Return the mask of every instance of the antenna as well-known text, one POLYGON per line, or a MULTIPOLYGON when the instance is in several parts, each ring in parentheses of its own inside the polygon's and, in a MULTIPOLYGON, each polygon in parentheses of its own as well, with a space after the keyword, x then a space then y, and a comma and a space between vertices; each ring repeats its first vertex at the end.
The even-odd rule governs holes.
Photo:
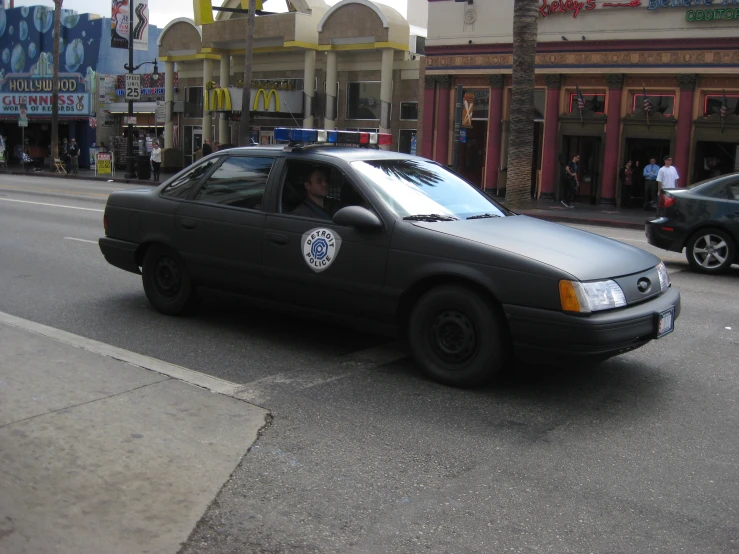
POLYGON ((299 124, 289 108, 286 102, 284 101, 283 100, 283 104, 287 110, 290 114, 296 124, 297 129, 303 127, 299 124))

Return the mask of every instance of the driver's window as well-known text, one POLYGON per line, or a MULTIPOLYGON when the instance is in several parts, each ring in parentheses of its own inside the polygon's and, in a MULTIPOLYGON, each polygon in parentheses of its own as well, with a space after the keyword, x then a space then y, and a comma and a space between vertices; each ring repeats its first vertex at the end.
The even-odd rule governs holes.
POLYGON ((328 164, 297 162, 289 162, 282 191, 280 208, 281 213, 314 219, 331 220, 334 214, 340 209, 348 206, 357 205, 369 208, 369 204, 357 190, 341 170, 328 164))

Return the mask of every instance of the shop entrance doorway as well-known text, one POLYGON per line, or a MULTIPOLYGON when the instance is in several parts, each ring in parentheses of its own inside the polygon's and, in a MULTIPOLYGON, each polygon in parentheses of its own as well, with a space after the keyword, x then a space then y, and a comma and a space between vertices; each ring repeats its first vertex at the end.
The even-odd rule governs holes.
POLYGON ((727 142, 720 142, 700 141, 696 143, 694 169, 692 183, 713 177, 734 172, 739 171, 739 143, 727 142))
MULTIPOLYGON (((564 155, 561 161, 565 164, 569 163, 574 155, 579 153, 581 157, 578 176, 580 187, 576 194, 578 201, 596 204, 600 190, 601 180, 601 138, 590 136, 564 136, 564 155)), ((565 181, 564 174, 564 167, 562 167, 560 182, 560 199, 563 194, 565 181)))
POLYGON ((653 157, 659 167, 664 166, 663 157, 670 153, 670 140, 664 139, 626 138, 624 157, 619 168, 619 189, 620 207, 627 208, 641 207, 644 205, 645 189, 646 182, 643 175, 644 169, 653 157), (624 181, 625 177, 622 171, 628 161, 631 161, 633 174, 631 187, 625 186, 624 181))
POLYGON ((464 129, 466 132, 466 142, 460 143, 459 168, 459 173, 467 180, 476 186, 481 188, 483 183, 484 167, 486 157, 487 121, 472 120, 472 128, 464 129))

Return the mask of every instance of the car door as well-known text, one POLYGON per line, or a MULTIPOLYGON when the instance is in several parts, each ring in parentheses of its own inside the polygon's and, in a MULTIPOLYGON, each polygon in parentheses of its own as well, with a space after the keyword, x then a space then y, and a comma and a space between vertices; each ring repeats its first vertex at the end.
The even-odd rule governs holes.
POLYGON ((197 283, 225 289, 247 292, 259 288, 259 276, 262 254, 262 237, 266 214, 263 208, 266 186, 276 157, 266 155, 248 156, 235 154, 222 156, 222 160, 212 171, 187 201, 182 202, 176 213, 175 222, 178 250, 187 264, 193 278, 197 283))
POLYGON ((728 196, 728 218, 731 232, 735 240, 735 244, 739 244, 739 176, 737 178, 731 181, 728 186, 729 191, 728 196))
MULTIPOLYGON (((382 311, 382 294, 392 228, 385 222, 382 229, 364 230, 335 224, 332 220, 290 214, 291 209, 295 208, 305 176, 305 170, 293 160, 287 159, 281 175, 274 210, 266 216, 263 246, 263 268, 268 292, 280 301, 322 311, 355 315, 378 316, 382 311)), ((329 186, 337 209, 349 205, 362 205, 374 211, 355 183, 337 165, 321 164, 330 171, 329 186)), ((308 168, 316 166, 301 164, 308 168)))

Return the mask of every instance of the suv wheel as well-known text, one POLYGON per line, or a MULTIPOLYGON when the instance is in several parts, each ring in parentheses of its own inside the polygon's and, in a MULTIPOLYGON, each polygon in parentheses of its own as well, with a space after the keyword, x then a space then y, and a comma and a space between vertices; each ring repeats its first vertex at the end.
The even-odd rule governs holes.
POLYGON ((472 290, 458 285, 445 285, 430 290, 419 299, 412 311, 409 322, 408 335, 411 348, 416 362, 429 377, 444 384, 462 387, 477 385, 489 380, 502 369, 507 358, 507 345, 503 339, 505 326, 499 311, 486 299, 472 290))
POLYGON ((142 277, 143 285, 147 298, 154 308, 167 315, 179 315, 187 311, 193 304, 195 300, 195 294, 191 279, 179 255, 172 249, 159 245, 152 245, 148 249, 144 258, 142 270, 142 277))
POLYGON ((700 273, 717 274, 728 270, 735 258, 735 249, 731 237, 723 231, 718 229, 702 229, 692 236, 687 246, 687 259, 692 268, 700 273))

